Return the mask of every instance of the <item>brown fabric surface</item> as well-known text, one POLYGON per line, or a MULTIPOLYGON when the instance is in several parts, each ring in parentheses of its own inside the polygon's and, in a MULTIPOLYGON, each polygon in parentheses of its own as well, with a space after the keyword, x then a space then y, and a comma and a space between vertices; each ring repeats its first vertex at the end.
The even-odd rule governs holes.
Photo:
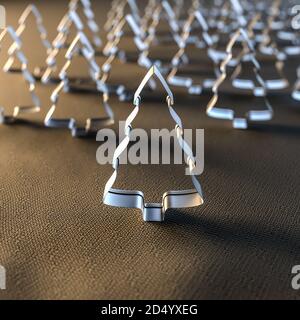
MULTIPOLYGON (((270 98, 275 110, 275 118, 271 123, 252 125, 248 131, 233 130, 230 123, 211 119, 205 116, 205 107, 210 96, 188 97, 179 91, 175 91, 176 107, 186 128, 205 128, 205 172, 200 178, 205 194, 205 204, 200 207, 169 212, 164 224, 143 223, 140 211, 104 206, 102 202, 103 187, 112 172, 111 165, 99 166, 96 161, 96 151, 99 144, 93 139, 72 139, 68 130, 53 130, 44 128, 39 124, 50 106, 49 96, 54 86, 38 86, 38 92, 42 99, 43 109, 32 125, 0 126, 0 263, 7 269, 7 291, 0 291, 0 299, 241 299, 299 298, 299 293, 291 288, 291 267, 300 263, 300 233, 299 166, 300 106, 287 95, 278 95, 270 98)), ((159 201, 163 192, 171 188, 191 187, 190 179, 184 175, 184 166, 128 166, 121 168, 116 186, 124 188, 137 188, 144 191, 148 201, 159 201)), ((158 98, 164 95, 145 100, 134 126, 149 129, 173 126, 166 107, 158 98)), ((21 76, 0 74, 1 105, 23 102, 26 97, 21 76)), ((55 33, 55 27, 65 11, 67 1, 37 1, 52 40, 55 33)), ((62 101, 60 110, 80 112, 86 106, 97 107, 97 96, 68 94, 62 101)), ((117 68, 115 78, 134 87, 142 78, 144 71, 129 65, 117 68)), ((8 15, 8 24, 14 25, 28 1, 4 1, 8 15)), ((124 120, 132 108, 131 103, 120 103, 114 97, 110 101, 117 119, 124 120)), ((37 37, 32 31, 24 37, 29 43, 27 55, 41 60, 37 37)), ((94 1, 99 24, 103 25, 109 1, 94 1)), ((290 60, 288 69, 289 77, 294 78, 296 62, 290 60)), ((1 66, 5 60, 6 47, 1 51, 1 66)))

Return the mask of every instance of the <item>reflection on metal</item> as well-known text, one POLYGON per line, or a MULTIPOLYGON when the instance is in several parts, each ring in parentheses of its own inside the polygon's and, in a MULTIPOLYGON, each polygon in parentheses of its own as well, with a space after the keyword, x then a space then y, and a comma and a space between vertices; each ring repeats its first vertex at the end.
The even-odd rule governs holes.
POLYGON ((218 119, 231 120, 234 128, 243 129, 247 129, 248 125, 248 121, 267 121, 272 119, 273 115, 273 110, 267 98, 266 93, 266 89, 264 81, 260 74, 260 66, 255 56, 255 50, 245 30, 244 29, 240 29, 234 33, 230 41, 227 46, 226 51, 227 53, 226 57, 222 63, 220 69, 221 73, 219 77, 216 81, 212 89, 213 93, 213 97, 208 104, 206 112, 208 116, 218 119), (248 60, 252 63, 253 67, 253 71, 255 75, 258 86, 253 86, 252 88, 254 96, 263 98, 266 108, 265 110, 251 110, 247 112, 243 118, 236 118, 234 110, 225 108, 215 107, 219 99, 219 88, 226 78, 227 76, 227 68, 230 61, 232 57, 232 50, 239 37, 243 36, 244 40, 248 47, 249 51, 247 54, 248 60))
MULTIPOLYGON (((26 8, 20 17, 18 22, 19 26, 16 30, 16 35, 20 38, 26 29, 26 23, 28 18, 33 15, 35 19, 37 29, 43 46, 45 49, 48 55, 51 49, 51 45, 49 41, 48 41, 46 28, 44 26, 42 16, 36 6, 30 3, 26 8)), ((16 43, 13 43, 8 50, 9 58, 5 64, 4 69, 6 73, 12 71, 17 72, 21 72, 22 70, 17 68, 13 68, 14 60, 14 54, 17 49, 16 43)))
POLYGON ((170 209, 193 207, 203 204, 203 198, 201 186, 194 174, 195 160, 191 148, 183 138, 183 129, 181 120, 173 108, 174 104, 174 97, 168 85, 160 72, 156 66, 152 66, 138 88, 134 96, 134 109, 127 119, 125 125, 125 138, 119 145, 115 151, 113 159, 113 164, 114 172, 106 184, 104 192, 103 201, 107 205, 130 208, 135 208, 142 211, 144 221, 159 222, 164 221, 166 211, 170 209), (148 81, 155 75, 163 86, 167 93, 167 103, 171 116, 176 124, 175 128, 178 142, 186 156, 186 161, 195 189, 190 190, 170 191, 164 193, 161 203, 146 203, 143 192, 139 191, 112 189, 116 180, 119 166, 119 158, 126 149, 130 141, 130 135, 132 128, 131 124, 137 115, 139 111, 141 100, 141 94, 148 81))
POLYGON ((83 32, 79 32, 71 44, 65 56, 67 61, 61 70, 59 76, 61 81, 52 94, 51 97, 52 106, 48 112, 44 121, 45 126, 57 128, 68 128, 71 130, 72 136, 77 137, 86 136, 97 131, 102 127, 110 125, 114 123, 114 116, 112 110, 109 105, 108 102, 109 97, 106 86, 100 81, 101 71, 95 60, 95 53, 93 48, 88 39, 83 32), (71 65, 74 56, 78 55, 79 50, 87 62, 89 66, 90 75, 97 88, 97 90, 103 94, 103 104, 105 112, 107 116, 103 118, 89 118, 86 120, 86 124, 84 128, 78 127, 76 120, 72 118, 64 119, 57 119, 53 117, 60 95, 62 91, 68 91, 69 87, 69 80, 67 72, 71 65))
POLYGON ((40 101, 36 93, 36 83, 34 78, 28 69, 28 62, 25 56, 22 51, 22 43, 15 31, 10 25, 0 34, 0 45, 6 35, 8 34, 14 42, 13 43, 14 48, 15 48, 13 52, 14 58, 18 60, 21 64, 21 70, 24 80, 28 83, 29 87, 29 92, 31 96, 32 101, 32 105, 28 106, 15 106, 13 110, 13 114, 9 116, 5 115, 5 111, 3 107, 0 107, 0 123, 10 123, 16 121, 20 114, 36 113, 40 111, 40 101))

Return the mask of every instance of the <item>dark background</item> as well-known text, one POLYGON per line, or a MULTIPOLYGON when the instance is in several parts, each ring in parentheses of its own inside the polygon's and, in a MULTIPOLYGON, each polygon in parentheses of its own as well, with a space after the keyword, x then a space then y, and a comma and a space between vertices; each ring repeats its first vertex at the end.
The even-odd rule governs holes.
MULTIPOLYGON (((174 91, 177 111, 182 118, 185 128, 205 128, 205 170, 200 178, 205 196, 205 204, 196 208, 169 211, 163 224, 144 223, 138 210, 109 207, 102 204, 103 187, 113 171, 111 165, 99 166, 96 161, 96 149, 101 144, 93 139, 73 139, 68 131, 48 129, 42 126, 43 119, 50 106, 49 97, 55 85, 43 86, 38 84, 38 93, 43 103, 41 114, 27 118, 33 120, 31 124, 4 125, 0 126, 0 262, 7 270, 7 291, 0 291, 0 299, 247 299, 298 299, 300 293, 291 288, 291 267, 300 263, 299 136, 300 105, 286 93, 269 97, 276 113, 273 121, 267 123, 252 125, 245 131, 233 130, 230 123, 207 118, 204 111, 211 94, 193 98, 178 90, 174 91)), ((160 202, 163 191, 192 187, 189 177, 184 176, 184 166, 121 166, 116 187, 144 190, 147 202, 160 202)), ((162 92, 144 100, 134 128, 173 128, 162 92)), ((29 102, 22 75, 0 73, 1 103, 9 112, 15 104, 29 102)), ((83 119, 98 107, 99 95, 64 94, 57 112, 62 116, 73 115, 83 119)), ((51 40, 56 36, 55 28, 66 10, 68 1, 35 1, 42 14, 51 40)), ((113 72, 113 79, 134 89, 146 71, 131 64, 123 65, 116 63, 113 72)), ((34 64, 43 63, 44 55, 32 20, 24 34, 24 52, 34 64)), ((1 1, 6 7, 8 18, 7 24, 16 26, 18 17, 26 7, 27 1, 1 1)), ((125 120, 132 109, 131 103, 121 103, 113 96, 110 103, 118 120, 125 120)), ((103 27, 110 1, 94 0, 94 5, 97 22, 103 27)), ((286 68, 288 76, 294 83, 297 60, 289 59, 286 68)), ((79 61, 72 70, 75 76, 85 74, 84 64, 79 61)), ((1 67, 7 57, 8 39, 1 50, 1 67)), ((171 49, 164 48, 158 54, 172 56, 171 49)), ((232 93, 231 102, 237 99, 232 93)), ((99 64, 104 60, 99 56, 99 64)), ((113 127, 118 130, 117 122, 113 127)))

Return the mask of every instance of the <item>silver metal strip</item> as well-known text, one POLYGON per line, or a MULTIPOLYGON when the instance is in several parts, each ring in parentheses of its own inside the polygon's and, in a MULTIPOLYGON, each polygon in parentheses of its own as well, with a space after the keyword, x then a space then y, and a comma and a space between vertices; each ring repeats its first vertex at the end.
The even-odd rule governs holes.
POLYGON ((227 55, 221 64, 220 69, 221 72, 212 89, 213 95, 207 106, 206 114, 209 116, 217 119, 232 120, 234 128, 241 129, 247 129, 248 126, 247 121, 266 121, 272 119, 273 115, 273 110, 267 98, 266 92, 266 88, 265 83, 260 74, 260 65, 255 56, 255 51, 246 31, 241 28, 235 32, 231 38, 227 46, 226 51, 227 55), (256 110, 251 110, 245 114, 245 118, 235 118, 235 114, 234 110, 217 107, 216 106, 219 99, 219 86, 223 83, 227 76, 227 67, 231 60, 233 55, 232 50, 234 46, 237 42, 240 37, 242 37, 247 45, 249 51, 247 53, 250 58, 253 65, 253 70, 255 74, 257 80, 260 86, 253 89, 253 94, 263 98, 267 109, 258 111, 256 110))
POLYGON ((21 71, 24 79, 28 85, 28 89, 32 100, 32 105, 28 106, 15 106, 13 110, 13 115, 5 115, 5 108, 0 106, 0 123, 11 123, 17 121, 21 114, 36 113, 40 112, 41 105, 38 97, 36 93, 36 83, 34 78, 28 68, 27 60, 24 54, 21 50, 22 50, 22 43, 19 37, 13 27, 9 26, 0 34, 0 45, 6 35, 9 35, 16 45, 13 54, 14 59, 18 60, 21 64, 21 71))
POLYGON ((112 110, 108 103, 109 95, 105 84, 100 79, 101 74, 100 69, 95 59, 95 52, 88 39, 83 32, 78 32, 66 53, 65 57, 67 60, 65 64, 62 68, 59 75, 61 81, 52 93, 51 98, 52 105, 47 114, 44 121, 45 126, 56 128, 69 128, 73 137, 83 137, 89 135, 106 126, 112 125, 114 122, 114 115, 112 110), (96 85, 97 91, 102 93, 102 100, 106 116, 102 118, 90 118, 86 119, 85 127, 79 127, 75 119, 73 118, 58 119, 53 116, 57 106, 60 96, 63 91, 68 91, 69 87, 68 69, 70 68, 73 58, 81 51, 89 66, 91 78, 96 85))
POLYGON ((144 221, 155 222, 159 222, 164 221, 165 214, 169 209, 193 207, 203 204, 203 195, 200 183, 194 175, 195 161, 191 148, 183 138, 183 132, 182 123, 180 118, 173 108, 174 102, 174 98, 171 91, 158 68, 153 65, 146 74, 134 96, 134 109, 125 121, 125 137, 116 149, 113 158, 113 164, 114 172, 107 182, 104 191, 103 200, 104 204, 112 206, 131 208, 136 208, 141 210, 144 221), (175 128, 178 142, 186 156, 186 161, 195 189, 188 190, 170 191, 164 193, 160 203, 146 203, 143 192, 139 191, 114 189, 113 186, 116 180, 119 166, 119 158, 126 149, 130 141, 130 135, 132 128, 131 124, 138 114, 141 101, 141 93, 146 84, 154 75, 161 82, 167 93, 167 103, 170 114, 176 124, 175 128))
MULTIPOLYGON (((21 38, 22 35, 26 29, 26 23, 28 18, 32 15, 34 16, 36 24, 37 29, 43 46, 45 49, 47 54, 49 54, 51 49, 51 45, 49 41, 48 41, 46 28, 44 26, 42 16, 41 14, 35 5, 31 4, 26 7, 26 8, 23 12, 18 21, 18 27, 16 31, 17 38, 21 38)), ((8 72, 12 70, 14 62, 15 62, 14 55, 15 51, 17 50, 16 43, 15 41, 9 48, 8 51, 9 58, 5 64, 5 72, 8 72)), ((21 68, 19 69, 15 69, 15 71, 17 71, 22 72, 21 68)))

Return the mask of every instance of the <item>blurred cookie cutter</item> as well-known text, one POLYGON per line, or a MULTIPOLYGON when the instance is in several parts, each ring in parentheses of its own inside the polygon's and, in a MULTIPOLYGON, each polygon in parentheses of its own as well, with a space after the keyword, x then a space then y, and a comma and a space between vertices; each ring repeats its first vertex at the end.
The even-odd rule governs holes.
POLYGON ((168 19, 168 23, 171 29, 171 30, 174 34, 178 34, 180 30, 180 28, 179 24, 177 20, 177 17, 172 7, 168 1, 167 0, 163 0, 162 2, 162 6, 166 14, 166 18, 168 19))
POLYGON ((171 34, 171 37, 167 38, 169 43, 170 39, 179 47, 181 39, 179 34, 180 28, 176 19, 176 16, 168 1, 163 1, 158 3, 153 12, 151 22, 148 28, 146 33, 147 35, 144 40, 145 48, 141 54, 138 61, 139 65, 144 67, 148 69, 154 64, 160 67, 161 72, 166 73, 171 66, 167 65, 163 66, 162 60, 153 61, 150 57, 150 49, 157 44, 161 42, 157 35, 158 27, 159 23, 163 20, 163 18, 167 19, 167 23, 169 26, 171 34))
POLYGON ((289 86, 289 82, 284 74, 284 61, 287 59, 285 51, 280 51, 276 43, 272 38, 270 34, 272 30, 273 20, 274 22, 274 16, 270 16, 268 19, 267 26, 263 32, 262 40, 258 47, 260 53, 266 56, 273 56, 276 60, 275 65, 275 69, 280 78, 276 79, 264 79, 267 90, 271 91, 275 91, 284 89, 289 86))
MULTIPOLYGON (((69 8, 68 13, 64 15, 59 24, 57 28, 58 33, 52 43, 52 48, 46 59, 46 68, 41 78, 41 80, 45 85, 51 81, 57 82, 57 79, 53 79, 53 73, 58 69, 57 61, 57 57, 60 52, 63 48, 69 47, 68 43, 67 43, 72 25, 75 27, 76 32, 84 32, 85 25, 77 12, 78 4, 78 0, 73 3, 71 1, 69 8)), ((101 40, 96 40, 97 36, 94 33, 94 46, 96 47, 100 45, 101 40)), ((90 16, 89 12, 93 13, 90 7, 84 8, 86 15, 90 16)), ((92 23, 93 19, 90 21, 88 20, 91 26, 90 27, 98 29, 99 28, 92 23)))
MULTIPOLYGON (((249 21, 247 25, 247 20, 244 14, 243 8, 238 0, 232 0, 228 2, 225 1, 223 7, 220 8, 220 16, 232 19, 232 15, 236 16, 235 17, 235 24, 232 26, 228 26, 227 32, 225 26, 218 26, 217 29, 221 32, 230 35, 235 31, 241 27, 244 29, 247 27, 247 33, 253 35, 253 26, 257 21, 258 17, 257 15, 249 21)), ((211 59, 218 65, 225 59, 227 55, 226 50, 219 49, 212 46, 208 49, 208 54, 211 59)), ((236 67, 239 61, 239 57, 235 58, 233 56, 228 65, 231 67, 236 67)), ((222 36, 218 36, 218 41, 222 40, 222 36)), ((242 42, 242 39, 239 38, 235 41, 242 42)), ((219 42, 215 42, 216 44, 219 42)))
POLYGON ((100 29, 97 23, 96 23, 94 11, 93 12, 91 1, 89 0, 71 0, 69 5, 69 9, 72 11, 77 11, 79 7, 80 3, 81 4, 84 16, 85 16, 87 22, 86 23, 87 26, 91 32, 93 36, 92 42, 95 48, 100 48, 102 45, 102 41, 99 34, 100 33, 100 29))
POLYGON ((36 113, 40 112, 41 105, 38 97, 36 94, 36 84, 35 80, 33 76, 30 72, 28 68, 28 62, 22 50, 22 43, 12 26, 7 26, 0 35, 0 44, 7 34, 8 34, 14 42, 14 48, 15 48, 13 52, 14 58, 18 60, 21 64, 21 72, 25 81, 29 84, 29 91, 33 104, 30 106, 15 106, 13 110, 13 115, 5 115, 5 111, 3 107, 0 107, 0 123, 11 123, 17 120, 17 117, 21 114, 29 114, 36 113))
POLYGON ((264 82, 260 74, 260 66, 258 62, 255 57, 255 50, 252 45, 248 37, 247 32, 241 28, 234 33, 229 42, 226 49, 227 55, 223 62, 221 64, 220 70, 221 72, 219 77, 216 81, 212 89, 213 95, 207 106, 206 112, 208 116, 213 118, 227 120, 231 120, 233 123, 233 127, 237 129, 247 129, 248 125, 248 121, 267 121, 272 119, 273 115, 273 110, 267 98, 266 94, 266 90, 264 82), (246 113, 244 118, 236 118, 234 110, 225 108, 215 107, 219 99, 219 86, 223 83, 227 76, 227 67, 229 62, 232 57, 232 50, 237 40, 241 35, 244 39, 247 44, 249 48, 248 58, 249 58, 253 65, 253 70, 256 76, 257 81, 260 86, 252 88, 254 96, 261 97, 264 99, 265 104, 267 108, 264 110, 251 110, 246 113))
MULTIPOLYGON (((190 77, 179 76, 177 75, 180 65, 188 63, 188 61, 185 61, 187 56, 184 56, 187 47, 187 43, 193 26, 196 20, 202 30, 202 37, 206 48, 210 48, 213 43, 213 38, 208 34, 209 28, 204 18, 199 9, 189 15, 188 19, 184 25, 180 43, 179 44, 179 49, 173 58, 171 64, 172 64, 172 68, 167 78, 169 85, 180 87, 187 88, 189 94, 195 94, 199 95, 202 93, 203 87, 207 88, 213 84, 214 80, 212 79, 204 79, 203 83, 199 84, 195 84, 192 78, 190 77)), ((217 77, 217 73, 215 70, 215 74, 217 77)))
POLYGON ((114 30, 114 36, 106 45, 103 50, 103 54, 108 57, 101 67, 102 72, 102 76, 101 81, 106 84, 107 88, 110 93, 116 93, 120 100, 127 100, 127 96, 126 89, 124 85, 111 85, 107 83, 110 77, 113 66, 112 65, 117 57, 121 62, 125 63, 127 59, 126 53, 119 48, 119 44, 124 34, 123 29, 127 24, 132 31, 134 36, 133 39, 138 52, 138 57, 146 49, 146 45, 143 41, 139 26, 137 24, 134 18, 130 13, 122 19, 114 30))
POLYGON ((130 13, 138 24, 140 24, 141 20, 140 14, 139 11, 137 4, 135 0, 113 0, 111 5, 111 9, 109 11, 107 15, 107 20, 105 24, 104 25, 104 29, 108 34, 108 39, 111 34, 112 30, 119 24, 122 19, 126 14, 126 7, 128 4, 130 13))
POLYGON ((290 44, 285 45, 283 49, 284 53, 288 56, 296 56, 300 55, 300 31, 296 31, 296 30, 292 32, 291 31, 280 30, 277 34, 278 39, 282 40, 289 43, 290 44))
POLYGON ((232 8, 236 16, 236 18, 238 22, 240 27, 243 28, 247 25, 247 19, 245 17, 243 8, 239 0, 230 0, 232 8))
POLYGON ((155 10, 157 6, 157 0, 149 0, 148 3, 145 8, 143 17, 141 18, 140 23, 140 27, 141 31, 145 37, 146 34, 152 18, 153 13, 155 10))
POLYGON ((147 48, 146 44, 144 43, 143 38, 144 34, 142 33, 140 28, 134 18, 131 14, 127 14, 119 23, 114 29, 112 36, 105 46, 103 50, 104 55, 110 57, 109 61, 110 65, 115 58, 117 53, 118 58, 123 62, 127 62, 126 52, 121 50, 118 46, 121 40, 124 35, 124 31, 125 25, 128 25, 133 34, 133 40, 136 47, 139 53, 147 48), (109 56, 113 55, 113 59, 109 56))
POLYGON ((298 79, 296 81, 292 94, 292 98, 298 101, 300 101, 300 65, 297 70, 297 77, 298 79))
POLYGON ((79 32, 71 44, 65 56, 67 60, 65 64, 61 70, 59 75, 61 80, 60 84, 56 87, 51 96, 52 105, 45 118, 44 123, 46 127, 61 128, 69 128, 73 137, 82 137, 87 136, 105 126, 112 125, 114 122, 114 115, 112 110, 108 103, 109 96, 105 86, 100 80, 100 68, 96 62, 94 54, 95 54, 94 50, 88 39, 83 32, 79 32), (80 49, 83 56, 89 64, 91 78, 96 84, 98 91, 103 93, 103 105, 107 116, 102 118, 89 118, 86 120, 86 124, 84 128, 78 127, 75 118, 61 119, 54 118, 53 115, 57 107, 59 97, 62 91, 68 91, 69 81, 67 73, 69 68, 71 65, 73 57, 77 54, 80 49))
MULTIPOLYGON (((35 19, 37 29, 43 46, 45 49, 48 55, 51 49, 51 45, 47 37, 47 32, 45 27, 43 23, 43 19, 41 14, 35 5, 31 4, 26 7, 26 8, 19 18, 18 23, 18 27, 16 30, 16 35, 20 38, 25 30, 26 28, 26 22, 29 17, 33 15, 35 19)), ((14 54, 17 49, 16 43, 14 43, 9 47, 8 52, 9 58, 6 62, 4 68, 4 72, 22 72, 21 68, 13 67, 15 59, 14 54)), ((38 73, 40 68, 36 67, 33 74, 38 73)))
POLYGON ((51 79, 52 75, 57 69, 57 57, 61 50, 67 46, 67 42, 72 24, 74 25, 77 32, 83 31, 84 26, 78 14, 73 10, 69 10, 67 14, 63 17, 59 24, 57 28, 58 33, 52 43, 52 49, 49 54, 46 60, 46 64, 47 66, 45 71, 41 79, 44 84, 48 83, 51 79))
MULTIPOLYGON (((254 44, 256 40, 255 34, 253 29, 255 25, 261 18, 261 14, 258 14, 253 17, 248 25, 247 32, 248 37, 246 42, 242 35, 239 39, 243 45, 243 49, 241 53, 237 59, 238 63, 232 75, 232 85, 236 88, 243 90, 253 90, 255 87, 255 83, 252 79, 247 79, 239 78, 240 73, 241 75, 242 67, 241 62, 249 61, 253 60, 251 54, 249 55, 249 51, 255 52, 254 44)), ((282 76, 282 79, 273 79, 269 80, 263 79, 267 90, 278 90, 286 88, 289 84, 287 80, 283 77, 282 73, 283 65, 278 61, 275 65, 276 70, 278 74, 282 76)), ((266 32, 264 29, 262 41, 259 46, 265 45, 266 48, 270 49, 268 55, 273 55, 279 56, 279 52, 275 45, 266 46, 265 41, 269 38, 268 31, 266 32)))
MULTIPOLYGON (((288 43, 288 44, 284 46, 284 52, 289 56, 296 56, 300 55, 300 28, 295 28, 294 24, 295 18, 297 15, 300 9, 300 5, 299 4, 292 7, 289 13, 289 18, 287 23, 288 29, 286 30, 283 29, 278 31, 277 35, 278 39, 282 40, 288 43)), ((298 23, 299 19, 296 19, 296 25, 300 24, 298 23)))
POLYGON ((125 133, 126 137, 121 142, 115 151, 113 158, 113 164, 114 172, 107 182, 105 188, 103 198, 104 204, 112 206, 128 208, 135 208, 141 210, 144 221, 153 222, 164 222, 165 214, 169 209, 194 207, 203 204, 203 196, 201 186, 194 173, 195 165, 195 160, 191 149, 183 137, 183 129, 181 120, 173 108, 174 104, 174 97, 168 85, 159 70, 156 66, 152 66, 146 75, 135 93, 133 102, 134 108, 125 123, 125 133), (169 191, 163 194, 162 203, 146 203, 143 192, 140 191, 113 189, 113 186, 116 180, 119 166, 119 158, 126 149, 130 141, 130 135, 132 128, 131 124, 137 115, 139 111, 141 100, 140 95, 149 79, 155 75, 158 79, 167 93, 167 103, 171 116, 176 124, 175 128, 178 142, 186 156, 186 160, 192 180, 195 189, 175 191, 169 191))

